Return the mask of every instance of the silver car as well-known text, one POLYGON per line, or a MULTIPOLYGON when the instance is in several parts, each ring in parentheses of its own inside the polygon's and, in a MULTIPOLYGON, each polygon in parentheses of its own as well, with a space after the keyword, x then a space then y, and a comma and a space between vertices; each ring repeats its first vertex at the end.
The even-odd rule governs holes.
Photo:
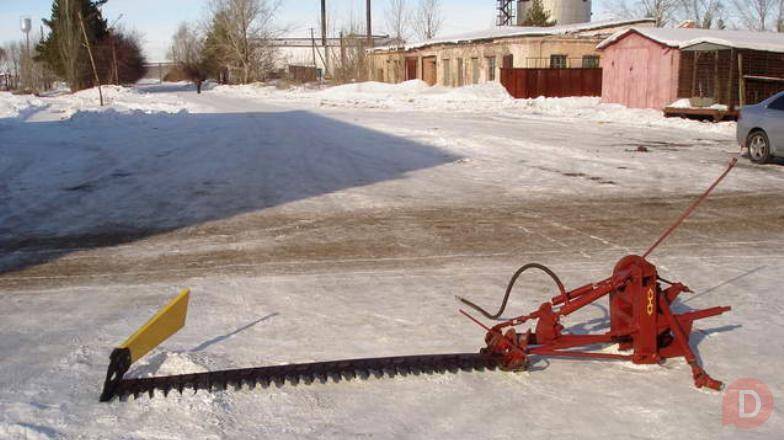
POLYGON ((737 126, 737 137, 742 146, 748 148, 750 160, 756 163, 767 163, 774 157, 784 157, 784 92, 781 92, 758 104, 743 106, 741 110, 737 126))

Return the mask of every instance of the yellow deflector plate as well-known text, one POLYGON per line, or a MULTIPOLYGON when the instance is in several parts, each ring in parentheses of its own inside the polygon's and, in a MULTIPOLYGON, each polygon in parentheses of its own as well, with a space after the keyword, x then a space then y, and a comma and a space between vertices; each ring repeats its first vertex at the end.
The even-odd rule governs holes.
POLYGON ((131 364, 139 359, 183 327, 185 323, 190 292, 190 289, 185 289, 180 292, 178 296, 172 300, 126 340, 120 347, 129 349, 131 354, 131 364))

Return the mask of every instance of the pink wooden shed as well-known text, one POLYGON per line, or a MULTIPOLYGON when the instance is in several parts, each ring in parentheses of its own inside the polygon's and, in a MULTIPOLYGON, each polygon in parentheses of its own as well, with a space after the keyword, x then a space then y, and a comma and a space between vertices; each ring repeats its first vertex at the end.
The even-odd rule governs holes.
POLYGON ((660 110, 677 99, 680 60, 681 54, 679 49, 649 38, 633 28, 614 39, 609 39, 600 45, 599 49, 603 51, 602 60, 603 74, 602 103, 617 103, 632 108, 651 108, 660 110))

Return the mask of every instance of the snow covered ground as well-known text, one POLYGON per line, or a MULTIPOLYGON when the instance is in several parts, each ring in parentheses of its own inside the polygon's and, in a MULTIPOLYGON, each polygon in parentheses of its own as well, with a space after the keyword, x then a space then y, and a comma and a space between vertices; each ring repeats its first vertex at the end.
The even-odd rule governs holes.
MULTIPOLYGON (((395 86, 368 83, 321 90, 218 86, 198 96, 185 84, 144 85, 133 89, 107 88, 108 107, 98 109, 95 91, 41 99, 0 94, 0 370, 0 438, 507 438, 511 437, 770 438, 784 433, 779 409, 762 427, 745 432, 721 424, 722 394, 694 390, 688 368, 680 359, 653 368, 606 362, 540 361, 527 374, 465 373, 180 396, 103 404, 97 402, 110 350, 183 286, 194 289, 187 327, 132 369, 137 376, 353 357, 473 351, 481 347, 483 332, 457 313, 456 293, 491 306, 499 301, 508 278, 519 265, 535 260, 552 266, 570 287, 607 277, 618 257, 644 249, 722 170, 736 148, 733 125, 663 119, 657 112, 632 111, 583 99, 515 101, 489 86, 450 90, 407 83, 395 86)), ((651 258, 665 277, 683 281, 698 293, 683 300, 681 308, 732 305, 733 312, 698 323, 694 342, 709 373, 726 382, 749 376, 767 382, 776 400, 781 401, 784 328, 779 287, 783 262, 784 166, 753 166, 744 159, 707 203, 651 258)), ((530 310, 553 293, 544 278, 527 277, 509 307, 514 312, 530 310)), ((600 330, 606 309, 596 305, 566 321, 600 330)))
POLYGON ((243 86, 217 86, 211 93, 234 97, 253 97, 275 102, 294 102, 314 104, 321 107, 352 107, 404 111, 416 110, 479 113, 511 113, 529 115, 544 115, 577 118, 599 122, 621 122, 637 125, 687 129, 711 133, 731 134, 735 127, 734 123, 715 124, 663 118, 660 111, 631 109, 615 104, 600 104, 600 98, 589 97, 567 98, 542 98, 523 100, 513 99, 499 83, 486 83, 456 88, 438 86, 430 87, 422 80, 412 80, 397 84, 371 82, 359 83, 327 88, 309 87, 295 87, 280 89, 272 85, 254 84, 243 86))

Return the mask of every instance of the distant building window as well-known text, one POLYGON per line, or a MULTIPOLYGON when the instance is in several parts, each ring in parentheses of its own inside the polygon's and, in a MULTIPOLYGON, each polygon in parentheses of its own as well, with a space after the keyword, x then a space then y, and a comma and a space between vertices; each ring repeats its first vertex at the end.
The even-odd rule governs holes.
POLYGON ((487 81, 495 81, 496 77, 496 58, 497 57, 493 56, 492 57, 488 57, 486 58, 487 64, 487 81))
POLYGON ((458 86, 463 86, 464 84, 464 63, 462 58, 458 58, 457 61, 457 76, 458 86))
POLYGON ((443 71, 442 75, 443 85, 446 86, 451 86, 451 68, 450 59, 443 59, 442 62, 442 67, 443 71))
POLYGON ((471 69, 472 73, 471 74, 472 78, 471 79, 473 84, 477 84, 479 82, 480 76, 480 69, 479 58, 472 58, 471 61, 471 69))
POLYGON ((582 67, 585 68, 598 68, 600 65, 600 60, 599 56, 595 55, 585 55, 582 59, 582 67))
POLYGON ((555 54, 550 56, 550 68, 554 68, 559 69, 567 68, 567 59, 566 55, 557 55, 555 54))

